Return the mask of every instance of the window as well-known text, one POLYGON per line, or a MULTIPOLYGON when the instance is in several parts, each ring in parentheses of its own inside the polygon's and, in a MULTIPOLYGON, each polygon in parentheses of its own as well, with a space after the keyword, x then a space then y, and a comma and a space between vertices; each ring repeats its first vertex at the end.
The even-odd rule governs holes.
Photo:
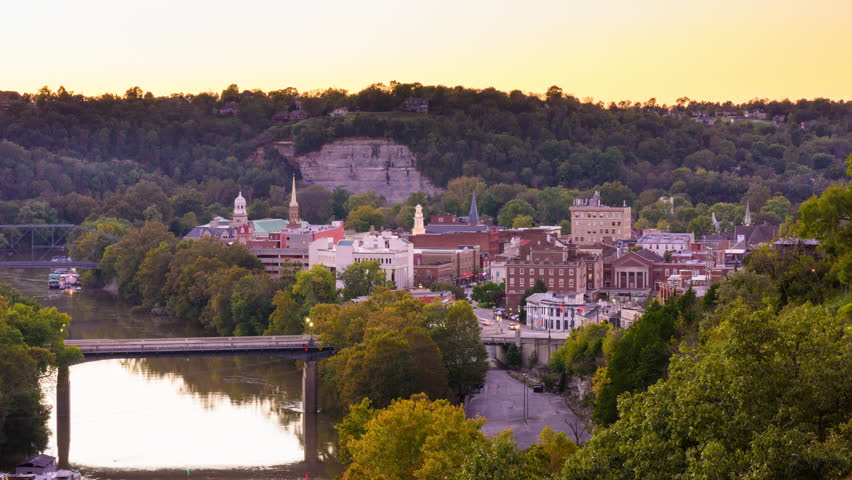
POLYGON ((514 274, 515 273, 515 269, 514 268, 510 268, 509 271, 510 274, 514 274))
POLYGON ((564 286, 564 279, 560 278, 559 281, 559 286, 562 287, 564 286))
POLYGON ((548 283, 549 287, 554 287, 554 280, 552 279, 550 279, 548 283))
POLYGON ((521 268, 520 267, 519 272, 521 275, 525 274, 525 269, 523 268, 521 268))
POLYGON ((569 269, 569 275, 573 276, 574 274, 574 269, 572 268, 573 269, 569 269))
POLYGON ((559 270, 559 275, 564 275, 564 270, 565 269, 561 268, 559 270))
POLYGON ((525 278, 520 278, 519 283, 521 287, 524 287, 525 285, 525 278))
POLYGON ((515 280, 514 278, 510 278, 509 280, 509 284, 510 286, 514 286, 515 280))
POLYGON ((569 279, 569 287, 573 287, 574 285, 574 281, 573 279, 569 279))
POLYGON ((544 270, 545 269, 541 268, 539 270, 539 275, 544 275, 544 270))
POLYGON ((554 269, 548 269, 548 274, 550 275, 554 275, 554 269))

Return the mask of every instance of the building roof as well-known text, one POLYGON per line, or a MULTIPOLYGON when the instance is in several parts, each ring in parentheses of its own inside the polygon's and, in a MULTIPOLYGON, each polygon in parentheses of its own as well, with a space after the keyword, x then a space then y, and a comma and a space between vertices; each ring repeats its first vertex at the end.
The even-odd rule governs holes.
POLYGON ((544 293, 536 293, 529 296, 526 298, 527 303, 548 303, 564 305, 584 305, 584 292, 567 292, 549 291, 544 293))
POLYGON ((452 232, 484 232, 489 231, 492 227, 488 225, 477 225, 455 224, 446 224, 440 225, 431 223, 425 227, 426 234, 454 233, 452 232))
POLYGON ((691 233, 681 233, 659 232, 649 232, 643 234, 637 241, 638 244, 649 243, 681 243, 694 241, 694 235, 691 233))
POLYGON ((40 454, 29 457, 22 462, 16 465, 18 467, 46 467, 55 462, 56 458, 52 456, 43 454, 40 454))
POLYGON ((274 219, 266 218, 268 219, 255 220, 251 221, 254 228, 255 233, 276 233, 286 229, 288 222, 282 219, 274 219))
POLYGON ((654 263, 656 263, 664 261, 664 258, 652 251, 647 249, 640 249, 640 250, 632 252, 654 263))

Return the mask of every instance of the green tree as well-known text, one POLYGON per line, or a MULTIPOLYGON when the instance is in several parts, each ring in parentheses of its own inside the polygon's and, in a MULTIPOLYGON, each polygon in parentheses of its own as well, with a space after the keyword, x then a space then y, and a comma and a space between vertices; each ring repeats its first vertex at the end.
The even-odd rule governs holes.
POLYGON ((350 211, 346 221, 347 227, 359 232, 366 232, 372 227, 380 228, 384 223, 384 215, 382 211, 369 205, 363 205, 350 211))
MULTIPOLYGON (((274 309, 269 318, 269 323, 266 330, 264 331, 264 335, 296 335, 305 333, 304 310, 302 306, 297 303, 289 289, 282 289, 277 292, 273 298, 272 303, 274 309)), ((331 344, 336 346, 341 344, 331 342, 331 344)))
POLYGON ((521 216, 527 216, 531 217, 535 215, 535 211, 529 203, 520 199, 515 199, 508 202, 501 210, 498 216, 498 220, 499 224, 508 227, 512 227, 515 218, 521 216))
POLYGON ((166 226, 158 222, 147 222, 142 227, 130 229, 120 241, 106 248, 102 260, 102 270, 106 280, 114 276, 117 280, 120 294, 125 298, 135 303, 141 303, 142 299, 140 288, 136 275, 149 250, 157 247, 163 242, 172 243, 176 241, 174 235, 168 231, 166 226))
POLYGON ((441 304, 434 304, 427 307, 428 322, 427 326, 433 339, 440 350, 444 365, 447 369, 449 386, 458 397, 463 398, 470 390, 472 386, 483 384, 488 367, 488 355, 480 336, 480 328, 478 319, 469 303, 465 301, 457 301, 448 306, 441 304))
POLYGON ((515 217, 512 221, 511 228, 529 228, 534 226, 534 222, 532 217, 528 215, 520 215, 515 217))
POLYGON ((445 400, 430 401, 425 395, 416 395, 406 400, 397 400, 366 423, 364 434, 347 444, 353 460, 343 476, 343 480, 377 479, 390 480, 455 478, 468 456, 486 443, 485 437, 479 430, 483 419, 466 419, 462 408, 451 405, 445 400))
POLYGON ((490 282, 484 282, 473 287, 471 296, 474 301, 488 303, 498 307, 503 305, 505 298, 505 283, 497 283, 488 281, 490 282))
POLYGON ((295 285, 293 287, 293 294, 304 304, 309 307, 322 303, 336 303, 338 297, 334 275, 328 270, 320 265, 315 265, 309 270, 304 270, 297 272, 295 285))
POLYGON ((602 429, 575 455, 569 458, 560 478, 575 479, 609 478, 613 479, 728 478, 846 478, 852 471, 848 398, 852 398, 852 349, 848 340, 849 317, 829 314, 823 307, 807 305, 787 310, 779 316, 770 309, 756 310, 741 303, 733 305, 710 332, 705 343, 694 348, 682 347, 680 354, 673 357, 667 376, 644 392, 621 397, 618 405, 620 417, 610 428, 602 429))
POLYGON ((544 479, 543 471, 537 463, 534 455, 529 455, 519 449, 512 436, 511 429, 498 434, 494 439, 478 446, 465 460, 460 472, 456 478, 460 480, 491 480, 497 478, 504 480, 537 480, 544 479))
POLYGON ((389 287, 391 283, 386 277, 385 273, 378 262, 374 260, 358 262, 353 263, 345 269, 338 273, 338 279, 343 282, 344 286, 342 290, 343 300, 347 301, 360 296, 370 295, 375 287, 389 287))
MULTIPOLYGON (((802 204, 799 210, 801 216, 798 226, 799 236, 815 238, 821 241, 821 247, 833 262, 833 270, 840 281, 847 285, 852 284, 852 230, 852 186, 848 181, 845 186, 833 185, 826 189, 820 197, 813 197, 802 204)), ((848 166, 847 174, 852 178, 852 154, 847 159, 848 166)))

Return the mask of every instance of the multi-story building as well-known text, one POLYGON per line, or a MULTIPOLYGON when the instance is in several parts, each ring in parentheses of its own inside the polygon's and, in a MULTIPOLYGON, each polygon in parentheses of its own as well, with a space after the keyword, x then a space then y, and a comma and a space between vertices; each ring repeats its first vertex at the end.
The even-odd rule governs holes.
POLYGON ((463 246, 458 248, 436 249, 414 249, 414 281, 415 285, 427 287, 437 282, 444 282, 458 285, 470 283, 479 278, 482 268, 480 251, 478 246, 463 246))
POLYGON ((694 233, 688 233, 650 232, 647 231, 637 240, 636 245, 656 253, 662 255, 666 252, 678 252, 690 250, 690 246, 695 242, 694 233))
POLYGON ((613 207, 602 205, 599 192, 597 190, 591 199, 575 199, 574 205, 570 207, 571 217, 571 237, 573 242, 579 244, 590 244, 598 242, 610 243, 615 240, 629 240, 632 236, 632 218, 631 207, 624 205, 620 207, 613 207))
POLYGON ((506 261, 506 286, 507 306, 516 308, 524 291, 535 286, 536 280, 542 280, 548 291, 589 293, 602 287, 603 269, 602 255, 579 253, 575 244, 564 243, 552 236, 521 242, 519 249, 520 255, 506 261))
MULTIPOLYGON (((387 279, 393 282, 398 289, 406 289, 414 287, 414 248, 410 242, 386 231, 380 234, 374 233, 358 239, 344 239, 336 241, 332 238, 320 238, 309 245, 309 259, 310 265, 321 265, 336 273, 344 270, 355 262, 373 260, 378 262, 387 279)), ((338 287, 342 288, 343 284, 338 280, 338 287)))

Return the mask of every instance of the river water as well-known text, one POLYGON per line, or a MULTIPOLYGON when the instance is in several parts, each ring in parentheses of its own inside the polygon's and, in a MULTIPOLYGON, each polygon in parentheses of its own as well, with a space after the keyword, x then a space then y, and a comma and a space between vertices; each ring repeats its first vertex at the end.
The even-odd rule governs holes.
MULTIPOLYGON (((335 434, 333 426, 340 418, 335 413, 301 414, 301 369, 296 361, 267 356, 223 356, 211 357, 104 360, 79 364, 70 367, 70 440, 68 457, 71 467, 82 470, 85 479, 153 478, 221 478, 332 479, 342 470, 335 458, 335 434)), ((85 289, 72 292, 47 289, 47 269, 0 269, 0 282, 9 283, 25 295, 37 298, 44 306, 52 306, 72 317, 68 339, 178 337, 211 335, 173 318, 133 312, 131 306, 105 291, 85 289)), ((55 378, 44 381, 45 399, 55 413, 55 378)), ((58 457, 55 418, 50 419, 53 433, 47 453, 58 457)), ((320 396, 320 407, 331 407, 327 400, 320 396)))

